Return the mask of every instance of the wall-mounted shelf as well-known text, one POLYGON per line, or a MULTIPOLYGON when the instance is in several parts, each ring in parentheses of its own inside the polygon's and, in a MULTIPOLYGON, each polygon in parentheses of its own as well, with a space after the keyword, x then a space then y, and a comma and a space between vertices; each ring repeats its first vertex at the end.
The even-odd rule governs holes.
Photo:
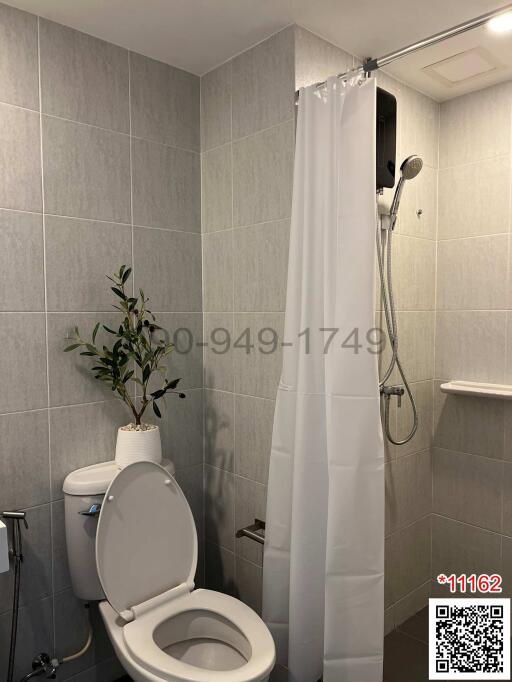
POLYGON ((440 385, 441 392, 452 394, 507 400, 512 400, 512 385, 495 384, 464 381, 451 381, 440 385))

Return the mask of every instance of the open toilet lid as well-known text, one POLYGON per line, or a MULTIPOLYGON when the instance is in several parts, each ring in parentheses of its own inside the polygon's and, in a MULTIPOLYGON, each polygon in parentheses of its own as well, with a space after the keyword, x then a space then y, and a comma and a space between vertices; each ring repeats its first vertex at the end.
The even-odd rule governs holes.
POLYGON ((136 462, 122 469, 113 480, 106 493, 99 518, 96 540, 96 562, 100 581, 108 601, 119 614, 181 584, 193 581, 197 563, 197 534, 191 510, 183 493, 173 477, 161 466, 152 462, 136 462))

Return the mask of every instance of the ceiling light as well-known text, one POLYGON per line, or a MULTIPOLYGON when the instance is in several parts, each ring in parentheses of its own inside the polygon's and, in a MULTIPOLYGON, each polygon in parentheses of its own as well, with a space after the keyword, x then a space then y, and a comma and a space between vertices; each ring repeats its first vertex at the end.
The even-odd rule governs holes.
POLYGON ((512 31, 512 12, 506 12, 508 13, 501 14, 489 20, 488 25, 492 31, 500 33, 505 32, 512 31))

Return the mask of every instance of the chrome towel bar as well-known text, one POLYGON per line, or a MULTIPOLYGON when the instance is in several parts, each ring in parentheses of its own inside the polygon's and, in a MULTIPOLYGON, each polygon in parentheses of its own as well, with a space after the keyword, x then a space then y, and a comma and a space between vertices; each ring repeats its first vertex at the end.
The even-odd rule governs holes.
POLYGON ((249 526, 245 527, 241 529, 236 532, 236 538, 240 538, 245 537, 251 539, 260 544, 264 544, 265 540, 265 522, 255 518, 255 522, 249 526))

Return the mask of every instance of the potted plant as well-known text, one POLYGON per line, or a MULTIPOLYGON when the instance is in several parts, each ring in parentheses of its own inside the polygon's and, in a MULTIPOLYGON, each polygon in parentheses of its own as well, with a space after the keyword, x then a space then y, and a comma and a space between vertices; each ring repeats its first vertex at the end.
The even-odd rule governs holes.
POLYGON ((117 274, 108 278, 113 284, 112 291, 119 300, 112 306, 125 316, 117 330, 101 325, 112 338, 111 346, 104 345, 100 348, 95 344, 100 322, 95 325, 90 341, 83 339, 77 326, 70 338, 73 342, 65 348, 65 352, 81 349, 80 355, 94 359, 91 370, 95 378, 107 384, 127 406, 133 415, 133 422, 118 429, 115 457, 116 462, 120 468, 134 461, 145 460, 160 462, 162 458, 159 426, 141 421, 150 405, 155 416, 161 418, 160 401, 164 401, 166 394, 173 394, 185 399, 185 394, 176 390, 181 379, 168 380, 166 367, 163 363, 173 348, 173 344, 165 341, 166 332, 157 323, 155 317, 147 307, 148 299, 141 288, 138 297, 132 297, 125 290, 132 271, 124 264, 117 274), (160 387, 155 387, 154 375, 161 375, 160 387))

